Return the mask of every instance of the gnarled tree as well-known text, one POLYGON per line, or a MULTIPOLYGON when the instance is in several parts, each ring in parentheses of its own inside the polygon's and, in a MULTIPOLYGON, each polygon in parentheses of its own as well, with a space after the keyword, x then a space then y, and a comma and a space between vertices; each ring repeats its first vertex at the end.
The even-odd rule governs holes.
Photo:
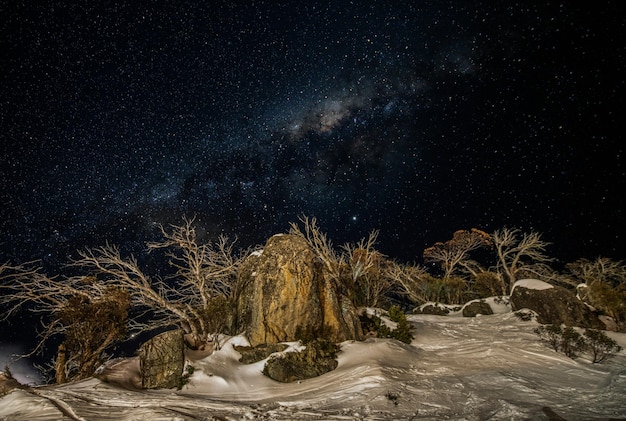
POLYGON ((579 288, 579 295, 582 299, 614 319, 619 329, 623 331, 626 327, 626 265, 622 262, 603 257, 599 257, 594 260, 580 259, 567 265, 567 269, 577 284, 583 283, 585 287, 579 288))
POLYGON ((5 308, 2 320, 6 320, 23 307, 40 314, 43 329, 40 333, 40 340, 29 356, 40 352, 46 342, 54 337, 61 337, 62 341, 59 347, 55 366, 57 383, 62 383, 66 381, 85 378, 92 374, 103 361, 105 350, 121 340, 126 333, 128 308, 130 303, 128 294, 125 290, 100 284, 91 277, 51 278, 41 272, 40 268, 31 263, 23 265, 13 266, 6 264, 0 268, 0 302, 5 308))
POLYGON ((356 244, 346 244, 342 247, 344 253, 347 271, 345 283, 349 284, 354 292, 353 300, 357 306, 369 306, 374 307, 379 306, 383 297, 391 290, 392 283, 387 273, 390 264, 383 254, 374 249, 375 242, 378 236, 378 231, 371 231, 367 239, 363 238, 356 244))
POLYGON ((435 263, 441 266, 444 273, 442 278, 447 279, 461 271, 469 273, 475 276, 480 272, 479 266, 475 261, 470 258, 470 252, 482 248, 492 246, 491 236, 483 231, 473 228, 470 230, 459 230, 454 233, 452 239, 445 242, 437 242, 432 246, 423 251, 423 255, 425 263, 435 263))
POLYGON ((546 278, 553 271, 545 264, 553 260, 545 254, 547 246, 551 243, 543 241, 540 234, 535 232, 527 233, 522 233, 517 229, 504 228, 496 231, 492 234, 493 243, 497 256, 497 261, 496 270, 504 277, 503 293, 509 293, 513 285, 516 281, 525 277, 531 277, 546 278))
POLYGON ((4 320, 23 308, 43 314, 43 329, 40 333, 41 340, 33 352, 40 351, 43 344, 54 336, 63 335, 65 352, 59 354, 56 365, 64 370, 66 374, 58 373, 62 380, 67 373, 78 373, 82 377, 94 369, 96 360, 105 348, 122 338, 127 327, 130 332, 149 331, 170 326, 178 326, 185 330, 189 347, 200 348, 225 325, 227 316, 224 312, 237 290, 236 274, 244 255, 234 252, 234 243, 221 236, 216 243, 199 244, 192 220, 185 219, 182 226, 172 226, 169 230, 162 227, 163 241, 148 244, 149 250, 166 249, 175 272, 171 279, 152 279, 144 273, 133 256, 123 257, 116 246, 110 245, 79 251, 79 258, 68 265, 82 275, 69 277, 49 277, 34 265, 2 266, 0 272, 0 304, 5 305, 4 320), (77 324, 87 314, 106 315, 77 324), (127 314, 128 326, 122 326, 127 314), (92 338, 86 336, 90 330, 92 338))
POLYGON ((343 275, 342 274, 346 265, 345 256, 337 252, 333 247, 332 243, 324 232, 322 232, 318 225, 315 217, 310 218, 305 215, 299 218, 303 225, 303 229, 295 222, 290 223, 290 227, 289 234, 298 236, 306 240, 324 267, 325 271, 341 290, 347 287, 342 282, 343 275))

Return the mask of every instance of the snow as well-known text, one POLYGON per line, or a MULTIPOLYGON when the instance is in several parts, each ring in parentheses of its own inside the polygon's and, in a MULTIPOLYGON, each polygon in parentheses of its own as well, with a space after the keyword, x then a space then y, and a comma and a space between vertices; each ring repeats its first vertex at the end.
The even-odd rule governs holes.
MULTIPOLYGON (((183 390, 131 390, 93 379, 60 386, 37 387, 30 390, 16 390, 0 398, 0 419, 21 420, 54 420, 62 418, 62 411, 73 414, 73 419, 96 420, 186 420, 209 419, 245 420, 255 419, 300 420, 406 419, 433 420, 445 419, 464 420, 546 419, 551 411, 568 420, 620 418, 626 413, 626 352, 621 352, 604 364, 593 364, 585 358, 573 360, 544 346, 532 331, 538 324, 519 320, 513 313, 505 312, 471 319, 457 316, 407 315, 416 336, 410 345, 390 339, 371 338, 363 342, 348 341, 341 344, 337 369, 319 377, 289 384, 278 383, 261 375, 264 361, 247 365, 241 363, 233 345, 247 345, 245 338, 240 336, 225 339, 220 350, 191 363, 196 370, 183 390)), ((608 332, 621 345, 626 343, 626 333, 608 332)), ((302 348, 298 343, 289 343, 288 352, 302 348)))
POLYGON ((543 290, 553 288, 553 285, 547 283, 536 279, 523 279, 515 282, 511 292, 518 286, 523 287, 529 289, 539 290, 543 290))
POLYGON ((485 299, 486 303, 490 306, 494 314, 500 314, 511 313, 512 309, 508 296, 502 296, 498 297, 490 297, 485 299))

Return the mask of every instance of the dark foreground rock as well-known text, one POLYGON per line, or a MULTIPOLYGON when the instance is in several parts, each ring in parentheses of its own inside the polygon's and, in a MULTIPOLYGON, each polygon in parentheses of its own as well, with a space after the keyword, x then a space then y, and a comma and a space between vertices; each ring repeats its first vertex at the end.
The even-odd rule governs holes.
POLYGON ((316 377, 331 371, 337 367, 338 363, 336 359, 337 346, 333 343, 326 341, 315 341, 308 344, 306 348, 300 352, 289 352, 282 355, 273 357, 269 359, 264 368, 263 373, 267 376, 277 381, 286 383, 316 377))
POLYGON ((183 332, 180 330, 175 330, 166 332, 155 337, 143 344, 139 351, 141 382, 142 387, 146 389, 169 388, 179 387, 181 385, 185 360, 183 332))
POLYGON ((525 308, 532 310, 537 314, 537 321, 542 324, 564 324, 568 326, 574 326, 586 328, 601 329, 605 329, 605 326, 598 317, 585 303, 580 300, 571 292, 564 288, 557 286, 553 286, 552 288, 540 289, 527 288, 522 286, 516 286, 513 291, 510 298, 513 311, 521 310, 525 308))

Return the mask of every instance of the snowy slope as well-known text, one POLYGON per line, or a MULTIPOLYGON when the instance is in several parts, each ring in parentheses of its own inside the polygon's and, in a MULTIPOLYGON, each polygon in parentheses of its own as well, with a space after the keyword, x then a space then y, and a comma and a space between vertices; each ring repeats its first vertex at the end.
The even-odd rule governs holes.
MULTIPOLYGON (((264 362, 245 366, 237 361, 239 354, 233 350, 232 343, 244 343, 244 338, 234 337, 217 353, 193 363, 196 369, 189 384, 181 391, 140 391, 124 389, 94 379, 62 386, 37 388, 34 392, 16 391, 0 399, 0 420, 48 420, 67 419, 90 420, 141 420, 268 419, 291 420, 318 419, 341 420, 361 419, 486 420, 549 419, 546 414, 555 413, 568 420, 626 419, 626 353, 621 353, 603 365, 593 364, 583 358, 574 361, 543 346, 532 331, 536 323, 519 321, 512 313, 472 318, 419 315, 408 317, 415 329, 416 339, 409 345, 392 340, 370 339, 364 342, 347 342, 343 344, 337 369, 320 377, 291 384, 282 384, 266 378, 260 373, 264 362)), ((622 345, 626 347, 626 334, 608 333, 622 345)))

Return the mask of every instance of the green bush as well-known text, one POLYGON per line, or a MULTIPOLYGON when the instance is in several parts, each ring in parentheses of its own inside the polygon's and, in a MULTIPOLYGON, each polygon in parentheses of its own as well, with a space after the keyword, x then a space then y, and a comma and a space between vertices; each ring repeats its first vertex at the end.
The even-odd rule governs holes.
POLYGON ((584 333, 586 348, 592 358, 592 363, 600 363, 605 361, 616 353, 621 351, 622 347, 617 345, 614 339, 608 337, 603 331, 592 329, 587 329, 584 333))
POLYGON ((414 337, 411 332, 411 327, 407 320, 406 315, 399 306, 392 306, 389 310, 389 316, 391 320, 397 323, 397 328, 390 332, 390 336, 393 338, 401 341, 410 344, 414 337))
POLYGON ((563 333, 563 328, 559 325, 542 325, 533 330, 539 336, 541 340, 545 342, 553 349, 558 352, 560 349, 561 337, 563 333))
POLYGON ((534 332, 553 349, 558 352, 562 352, 569 357, 573 359, 577 357, 579 352, 585 350, 585 341, 579 333, 571 327, 563 327, 559 325, 542 325, 535 329, 534 332))
POLYGON ((392 330, 387 327, 381 319, 377 315, 371 316, 364 314, 360 318, 362 329, 366 332, 375 332, 379 338, 392 338, 410 344, 414 337, 411 331, 412 329, 406 318, 406 316, 399 306, 392 306, 389 310, 389 319, 397 323, 397 328, 392 330))
POLYGON ((194 372, 196 368, 189 364, 186 368, 185 372, 180 378, 178 382, 177 389, 181 391, 183 387, 188 384, 191 376, 194 372))
POLYGON ((563 327, 559 325, 541 325, 533 331, 553 349, 558 352, 562 352, 570 358, 576 358, 582 352, 589 354, 593 363, 600 363, 605 361, 613 355, 623 349, 613 339, 609 338, 603 331, 592 329, 588 329, 584 332, 584 336, 579 333, 572 327, 563 327))
POLYGON ((563 331, 560 347, 562 352, 567 356, 573 359, 576 358, 581 351, 584 351, 586 346, 584 338, 572 327, 566 327, 563 331))

